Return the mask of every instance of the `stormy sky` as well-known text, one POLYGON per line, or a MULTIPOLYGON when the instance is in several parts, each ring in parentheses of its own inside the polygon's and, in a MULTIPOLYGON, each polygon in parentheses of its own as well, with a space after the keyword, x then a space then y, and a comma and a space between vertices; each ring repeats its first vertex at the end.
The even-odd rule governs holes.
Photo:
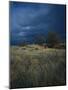
POLYGON ((33 42, 35 36, 39 34, 45 35, 46 36, 48 32, 49 31, 53 31, 58 32, 61 38, 64 39, 65 37, 66 30, 65 29, 65 25, 66 27, 65 22, 66 22, 65 19, 66 18, 65 13, 65 5, 61 5, 49 4, 33 3, 17 2, 10 2, 10 7, 9 11, 10 9, 9 13, 10 11, 9 15, 10 25, 9 24, 10 32, 10 40, 11 44, 19 43, 26 42, 24 41, 29 42, 33 42))

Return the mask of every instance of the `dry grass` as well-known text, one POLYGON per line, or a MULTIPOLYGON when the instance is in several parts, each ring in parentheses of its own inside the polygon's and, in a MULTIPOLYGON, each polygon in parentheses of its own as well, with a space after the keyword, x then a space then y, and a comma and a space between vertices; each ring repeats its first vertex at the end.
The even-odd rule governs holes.
POLYGON ((66 81, 65 80, 66 76, 65 74, 66 66, 66 62, 65 49, 59 49, 45 48, 41 46, 37 45, 29 45, 25 46, 12 46, 10 49, 10 71, 11 69, 10 76, 10 88, 30 87, 45 86, 63 85, 65 85, 66 81))

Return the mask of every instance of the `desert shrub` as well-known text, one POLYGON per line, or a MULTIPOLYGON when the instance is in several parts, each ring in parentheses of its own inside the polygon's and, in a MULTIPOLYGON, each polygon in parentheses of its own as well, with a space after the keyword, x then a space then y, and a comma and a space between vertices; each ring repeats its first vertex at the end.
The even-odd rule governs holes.
POLYGON ((23 47, 20 49, 25 50, 26 50, 26 47, 23 47))
POLYGON ((67 46, 63 43, 61 43, 57 45, 54 45, 54 48, 61 49, 65 49, 66 47, 67 46))
POLYGON ((39 50, 40 49, 36 47, 35 50, 39 50))

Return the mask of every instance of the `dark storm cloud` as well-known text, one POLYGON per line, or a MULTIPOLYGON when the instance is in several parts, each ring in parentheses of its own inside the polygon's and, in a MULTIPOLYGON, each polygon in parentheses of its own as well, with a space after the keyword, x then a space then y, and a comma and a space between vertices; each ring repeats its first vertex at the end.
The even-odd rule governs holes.
POLYGON ((48 19, 46 18, 48 18, 48 14, 51 8, 51 6, 49 5, 45 5, 37 4, 39 5, 35 4, 26 4, 24 3, 20 5, 22 6, 18 5, 21 3, 17 4, 19 3, 14 3, 10 5, 12 5, 11 8, 12 6, 11 11, 11 18, 12 16, 11 21, 12 28, 13 28, 17 29, 15 28, 25 29, 27 30, 28 29, 36 28, 37 25, 38 27, 39 23, 41 25, 45 23, 45 25, 47 21, 48 23, 48 19), (24 8, 25 7, 27 8, 24 8), (28 27, 30 28, 27 28, 28 27))
POLYGON ((10 2, 10 27, 11 37, 12 35, 11 39, 15 39, 16 37, 16 40, 22 40, 20 39, 25 38, 26 40, 30 37, 35 35, 39 33, 44 33, 46 36, 46 34, 48 31, 49 30, 58 31, 63 35, 64 32, 65 34, 65 7, 64 5, 60 5, 44 4, 28 3, 14 2, 10 2))

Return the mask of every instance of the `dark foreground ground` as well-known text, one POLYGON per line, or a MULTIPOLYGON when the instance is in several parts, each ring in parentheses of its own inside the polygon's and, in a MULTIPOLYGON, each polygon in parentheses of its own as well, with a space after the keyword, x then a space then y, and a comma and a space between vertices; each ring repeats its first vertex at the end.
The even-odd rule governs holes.
POLYGON ((58 86, 65 85, 66 83, 66 62, 65 49, 54 49, 41 47, 37 45, 28 45, 26 46, 11 46, 10 49, 10 88, 22 88, 37 87, 52 86, 58 86))

